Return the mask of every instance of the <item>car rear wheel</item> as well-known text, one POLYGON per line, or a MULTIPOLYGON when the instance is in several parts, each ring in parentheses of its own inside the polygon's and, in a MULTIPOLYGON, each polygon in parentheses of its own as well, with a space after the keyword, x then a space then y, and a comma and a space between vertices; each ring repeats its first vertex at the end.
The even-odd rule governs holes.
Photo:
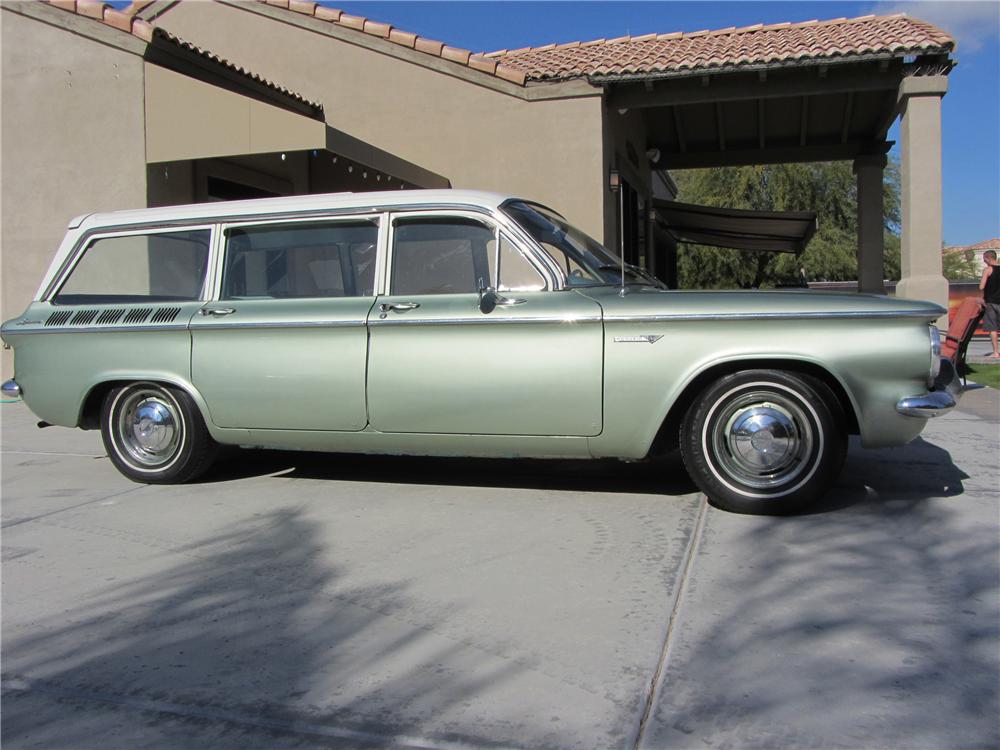
POLYGON ((681 426, 682 457, 693 480, 716 507, 738 513, 761 514, 783 514, 802 510, 820 498, 839 474, 846 454, 845 418, 839 403, 825 383, 807 376, 780 371, 754 370, 727 375, 714 382, 694 401, 681 426))
POLYGON ((137 482, 155 484, 183 483, 199 476, 212 464, 218 447, 209 434, 199 410, 189 395, 181 389, 148 382, 140 382, 112 389, 104 399, 101 416, 101 432, 109 457, 122 474, 137 482))

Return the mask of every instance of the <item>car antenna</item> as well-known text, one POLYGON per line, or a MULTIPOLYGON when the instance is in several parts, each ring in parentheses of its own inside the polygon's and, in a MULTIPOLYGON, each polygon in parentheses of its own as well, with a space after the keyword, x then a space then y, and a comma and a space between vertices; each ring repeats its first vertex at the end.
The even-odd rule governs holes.
POLYGON ((619 295, 624 298, 626 296, 625 275, 625 264, 624 251, 625 247, 624 232, 624 202, 623 191, 619 189, 619 194, 621 198, 620 214, 622 218, 619 234, 620 234, 620 240, 619 244, 621 269, 621 281, 619 295))

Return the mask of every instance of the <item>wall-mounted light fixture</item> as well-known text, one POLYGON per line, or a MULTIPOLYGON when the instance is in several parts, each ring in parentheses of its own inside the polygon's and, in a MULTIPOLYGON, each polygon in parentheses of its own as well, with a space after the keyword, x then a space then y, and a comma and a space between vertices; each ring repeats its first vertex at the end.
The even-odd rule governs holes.
POLYGON ((621 180, 619 172, 615 169, 611 169, 609 173, 609 189, 613 192, 617 192, 620 188, 621 184, 621 180))

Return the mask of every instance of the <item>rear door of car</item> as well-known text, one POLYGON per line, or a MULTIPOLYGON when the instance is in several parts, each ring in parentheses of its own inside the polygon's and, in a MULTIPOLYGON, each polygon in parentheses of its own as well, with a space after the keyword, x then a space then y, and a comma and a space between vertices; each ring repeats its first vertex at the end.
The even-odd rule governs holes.
POLYGON ((365 397, 365 372, 367 352, 367 317, 375 299, 380 225, 377 214, 310 219, 233 223, 222 227, 215 296, 192 320, 192 378, 207 402, 214 424, 226 428, 358 431, 368 424, 365 397))
POLYGON ((602 432, 602 328, 600 306, 573 291, 553 291, 529 256, 492 218, 475 212, 452 211, 398 212, 391 219, 386 294, 379 297, 370 315, 370 346, 368 376, 368 404, 370 425, 381 432, 406 433, 589 436, 602 432), (479 286, 499 286, 499 303, 484 311, 480 304, 479 286))

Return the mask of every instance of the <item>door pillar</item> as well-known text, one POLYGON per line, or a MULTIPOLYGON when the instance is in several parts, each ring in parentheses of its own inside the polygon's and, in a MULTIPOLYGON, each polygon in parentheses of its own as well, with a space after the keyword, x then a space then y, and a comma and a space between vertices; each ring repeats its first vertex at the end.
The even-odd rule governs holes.
MULTIPOLYGON (((897 288, 897 296, 909 298, 930 300, 947 309, 948 285, 942 270, 942 167, 941 144, 941 100, 947 90, 947 77, 942 75, 904 77, 899 90, 899 105, 902 117, 901 128, 901 169, 902 235, 901 280, 897 288)), ((947 316, 942 316, 937 325, 947 327, 947 316)))
POLYGON ((883 175, 887 157, 881 154, 860 156, 855 159, 853 167, 857 183, 857 205, 858 243, 857 247, 858 267, 858 291, 863 293, 884 294, 884 240, 883 175))

